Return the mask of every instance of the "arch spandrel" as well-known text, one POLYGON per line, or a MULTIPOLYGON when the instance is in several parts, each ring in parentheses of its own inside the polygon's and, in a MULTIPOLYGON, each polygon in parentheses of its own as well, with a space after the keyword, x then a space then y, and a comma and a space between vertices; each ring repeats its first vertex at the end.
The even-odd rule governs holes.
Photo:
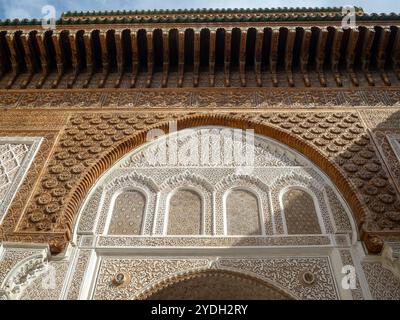
MULTIPOLYGON (((55 166, 47 168, 34 198, 18 228, 18 232, 39 231, 40 239, 49 239, 50 232, 65 232, 65 239, 70 239, 70 232, 78 210, 86 194, 93 185, 98 177, 124 155, 145 142, 147 130, 158 128, 168 131, 168 120, 177 120, 177 130, 204 125, 220 125, 244 129, 253 128, 255 133, 267 136, 289 146, 303 154, 327 174, 347 201, 360 228, 363 227, 364 231, 378 232, 383 229, 383 217, 372 215, 370 212, 383 210, 389 212, 397 211, 394 206, 399 200, 394 195, 395 201, 391 204, 382 202, 378 196, 390 193, 391 185, 372 144, 357 114, 347 112, 337 113, 325 112, 309 113, 294 113, 215 114, 185 114, 166 115, 122 113, 118 116, 104 113, 79 114, 71 118, 55 149, 54 156, 55 166), (381 184, 378 194, 371 196, 375 201, 369 201, 356 191, 356 186, 368 188, 369 184, 360 181, 360 176, 368 180, 370 175, 368 170, 375 170, 382 178, 371 177, 367 183, 381 184), (98 135, 99 143, 96 147, 89 147, 86 154, 73 142, 72 136, 81 135, 85 140, 94 135, 98 135), (65 180, 60 183, 65 191, 64 195, 57 197, 51 195, 45 199, 49 192, 45 187, 59 177, 65 180), (87 157, 84 164, 76 167, 73 175, 66 173, 65 162, 76 156, 87 157), (345 161, 346 157, 361 157, 366 149, 371 155, 362 165, 350 165, 345 161), (112 138, 103 137, 97 128, 102 124, 110 126, 112 138), (55 173, 53 167, 57 167, 61 172, 55 173), (31 219, 34 213, 38 215, 38 219, 31 219), (49 219, 50 214, 57 218, 49 219)), ((397 228, 396 222, 389 222, 390 228, 397 228)))

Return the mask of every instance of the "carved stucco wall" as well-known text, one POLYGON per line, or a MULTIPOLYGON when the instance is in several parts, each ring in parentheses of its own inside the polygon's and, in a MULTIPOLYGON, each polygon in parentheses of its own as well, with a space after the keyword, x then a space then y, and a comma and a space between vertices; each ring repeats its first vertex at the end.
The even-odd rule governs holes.
MULTIPOLYGON (((85 230, 96 230, 99 234, 107 233, 107 220, 114 226, 114 220, 121 215, 120 196, 114 201, 112 200, 116 193, 130 185, 142 185, 142 189, 146 191, 146 213, 143 218, 152 234, 201 234, 201 228, 206 235, 214 234, 221 235, 288 234, 287 224, 292 224, 294 218, 299 222, 309 221, 310 227, 299 234, 311 234, 332 233, 336 230, 351 233, 349 218, 351 214, 333 185, 325 175, 310 162, 296 152, 274 141, 257 136, 255 137, 254 160, 249 172, 238 173, 234 163, 218 163, 218 159, 211 164, 179 162, 171 164, 161 160, 167 140, 169 146, 176 145, 177 154, 183 150, 190 150, 195 160, 197 155, 201 158, 204 146, 200 141, 208 141, 207 148, 215 147, 216 143, 221 143, 220 160, 224 158, 222 145, 226 142, 219 138, 224 134, 232 134, 233 130, 226 128, 212 127, 187 130, 159 139, 126 156, 115 165, 113 169, 106 173, 92 191, 83 208, 81 220, 92 224, 91 228, 85 225, 85 230), (302 210, 292 210, 293 203, 284 198, 289 192, 302 192, 298 187, 309 191, 306 199, 300 199, 301 206, 307 206, 302 210), (91 201, 91 197, 98 198, 99 189, 102 193, 100 204, 96 201, 91 201), (237 225, 228 227, 232 221, 227 221, 230 216, 237 225), (334 221, 348 221, 337 227, 334 221), (329 199, 337 206, 331 209, 329 199), (159 162, 153 162, 153 154, 159 162), (191 148, 185 149, 189 141, 191 148), (280 200, 283 190, 287 191, 280 200), (241 219, 236 219, 236 215, 241 215, 241 219), (333 218, 334 214, 342 217, 333 218), (157 205, 152 204, 156 198, 157 205)), ((244 143, 240 146, 244 150, 249 150, 249 144, 244 143)), ((147 234, 146 227, 140 234, 147 234)), ((120 224, 124 225, 123 219, 118 219, 120 224)), ((129 216, 124 223, 129 224, 129 216)), ((129 211, 128 207, 123 209, 129 211)))
POLYGON ((400 278, 398 274, 396 275, 389 270, 383 267, 381 262, 363 262, 362 265, 368 282, 372 297, 378 300, 400 300, 400 278))
MULTIPOLYGON (((395 116, 395 113, 392 111, 383 111, 376 112, 368 110, 358 112, 358 113, 362 119, 363 124, 364 124, 368 127, 378 128, 377 130, 373 131, 371 136, 374 141, 378 139, 381 132, 388 134, 393 133, 398 125, 398 120, 395 116)), ((78 298, 78 293, 81 288, 82 283, 82 279, 85 279, 84 272, 88 266, 87 262, 91 251, 90 249, 80 249, 76 254, 76 258, 73 263, 74 263, 76 272, 74 271, 69 274, 69 277, 65 276, 63 285, 69 288, 68 296, 71 298, 78 298), (65 283, 66 280, 68 284, 65 283)), ((334 223, 332 227, 336 232, 341 229, 348 230, 349 223, 348 220, 341 218, 345 215, 338 214, 334 214, 331 212, 339 212, 343 210, 343 204, 341 199, 337 199, 336 194, 333 198, 330 195, 329 186, 325 188, 327 194, 330 205, 326 210, 328 215, 332 213, 333 217, 334 223), (332 205, 332 203, 336 203, 336 205, 332 205)), ((45 115, 42 118, 38 117, 32 117, 33 121, 31 121, 31 127, 39 128, 43 128, 45 123, 50 128, 47 134, 50 138, 51 131, 55 132, 64 126, 62 123, 66 123, 63 117, 61 117, 58 119, 54 117, 53 122, 55 123, 49 123, 48 119, 45 115), (45 119, 45 121, 41 122, 40 118, 41 119, 45 119)), ((392 275, 388 275, 380 280, 380 284, 384 283, 384 287, 391 288, 390 284, 386 284, 387 279, 391 279, 390 283, 395 286, 393 290, 391 289, 390 292, 394 292, 393 294, 382 291, 382 288, 377 290, 378 293, 374 293, 374 289, 371 289, 372 296, 377 298, 382 297, 394 298, 398 298, 396 291, 398 284, 395 279, 392 275)), ((374 272, 370 272, 370 279, 374 279, 379 278, 379 273, 387 274, 377 267, 365 267, 363 263, 366 274, 371 270, 375 270, 374 272)), ((9 226, 15 227, 17 223, 11 224, 10 221, 14 221, 18 220, 19 216, 25 211, 19 209, 18 214, 12 210, 13 214, 6 218, 6 225, 9 226)), ((7 128, 7 126, 14 128, 18 128, 14 121, 7 116, 6 116, 1 119, 3 125, 1 129, 7 128)), ((7 264, 4 268, 5 272, 13 268, 22 258, 18 254, 14 254, 12 260, 14 262, 7 264)), ((389 148, 390 152, 382 152, 382 157, 384 160, 384 165, 387 165, 389 167, 396 166, 396 162, 389 161, 387 156, 391 151, 393 155, 395 155, 392 149, 389 148)), ((39 292, 37 287, 36 289, 29 291, 28 289, 29 294, 24 295, 24 298, 45 296, 45 294, 39 292)), ((380 179, 387 181, 386 183, 396 185, 391 181, 396 181, 391 178, 396 175, 394 170, 386 178, 382 177, 380 172, 375 175, 381 175, 380 179)), ((369 151, 362 154, 365 156, 370 156, 370 153, 375 153, 376 149, 367 147, 362 150, 369 151)), ((369 181, 368 185, 375 184, 379 184, 378 189, 381 190, 382 181, 376 181, 372 179, 366 179, 369 181)), ((11 253, 4 254, 4 251, 0 258, 3 261, 10 261, 7 255, 11 257, 11 253)), ((143 243, 143 239, 139 239, 131 240, 127 243, 138 243, 136 244, 143 243)), ((360 165, 358 163, 361 158, 359 156, 351 158, 356 165, 360 165)), ((154 238, 154 243, 163 243, 165 240, 161 238, 154 238)), ((111 239, 102 238, 104 239, 98 239, 101 240, 103 244, 112 242, 111 239)), ((377 194, 371 194, 371 199, 378 199, 378 195, 385 194, 379 193, 377 194)), ((376 219, 376 221, 381 220, 380 224, 384 225, 378 214, 377 218, 370 216, 371 219, 376 219)), ((396 219, 396 215, 391 216, 390 214, 386 215, 393 221, 397 220, 396 219)), ((48 144, 46 143, 43 150, 40 150, 40 154, 45 153, 48 144)), ((393 192, 388 188, 386 193, 394 197, 393 192)), ((52 160, 48 162, 51 167, 57 164, 52 160)), ((101 188, 94 193, 97 197, 101 192, 101 188)), ((96 197, 90 199, 91 203, 96 203, 96 197)), ((265 239, 263 243, 271 243, 271 239, 265 239)), ((360 183, 362 189, 365 185, 361 185, 361 180, 356 179, 357 183, 360 183)), ((386 201, 391 200, 387 197, 379 197, 386 201)), ((343 159, 347 159, 348 154, 344 152, 343 155, 344 155, 343 159)), ((206 239, 206 243, 208 244, 212 243, 211 239, 206 239)), ((38 179, 38 174, 35 179, 29 178, 30 183, 36 179, 38 179)), ((113 240, 114 244, 118 243, 119 239, 117 238, 113 240)), ((85 217, 86 221, 90 221, 90 215, 85 217)), ((225 239, 221 239, 221 243, 229 242, 225 239)), ((30 194, 35 188, 31 188, 27 194, 30 194)), ((20 199, 21 195, 17 194, 15 199, 20 199)), ((59 297, 58 294, 54 293, 53 298, 59 297)), ((382 144, 376 143, 381 151, 381 145, 382 144)), ((378 286, 374 283, 371 288, 375 288, 378 286)), ((299 239, 299 243, 305 241, 305 239, 299 239)), ((59 269, 64 271, 66 270, 65 266, 59 269)), ((282 239, 282 243, 289 240, 287 239, 282 239)), ((283 125, 287 125, 288 121, 284 121, 283 125)), ((38 160, 42 161, 42 156, 41 154, 38 160)), ((27 255, 29 250, 23 249, 27 255)), ((51 142, 50 145, 53 145, 54 141, 50 139, 51 142)), ((44 172, 46 172, 46 166, 44 166, 44 172)), ((29 172, 28 175, 30 175, 35 172, 29 172)), ((375 203, 375 200, 372 200, 371 204, 375 203)), ((373 155, 372 159, 377 162, 373 155)), ((355 259, 362 259, 356 256, 355 259)), ((358 151, 352 149, 353 151, 357 153, 358 151)), ((62 136, 60 142, 64 141, 63 140, 62 136)), ((15 207, 14 202, 11 206, 15 207)), ((66 295, 61 295, 62 297, 66 297, 66 295)), ((93 227, 89 226, 88 230, 93 227)), ((174 243, 178 244, 179 240, 174 243)), ((31 133, 32 136, 37 135, 31 133)), ((364 178, 368 178, 367 176, 363 176, 364 178)), ((23 128, 19 126, 20 130, 23 128)), ((27 202, 25 200, 22 204, 27 202)), ((81 130, 87 130, 85 129, 78 129, 81 130)), ((62 181, 59 182, 63 185, 62 181)), ((151 189, 151 186, 147 187, 151 189)), ((18 205, 22 205, 19 202, 18 205)), ((375 169, 371 167, 370 169, 375 169)), ((28 128, 24 128, 25 130, 28 128)), ((35 162, 35 166, 37 165, 35 162)), ((12 239, 11 237, 8 239, 12 239)), ((245 261, 242 263, 246 263, 245 261)))

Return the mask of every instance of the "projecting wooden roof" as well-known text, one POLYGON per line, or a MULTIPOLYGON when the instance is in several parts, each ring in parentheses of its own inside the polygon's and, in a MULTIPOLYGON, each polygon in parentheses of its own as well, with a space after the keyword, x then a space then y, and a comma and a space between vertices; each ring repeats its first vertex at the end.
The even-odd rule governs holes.
POLYGON ((398 15, 366 15, 361 8, 357 8, 357 27, 344 29, 340 22, 343 17, 341 8, 278 8, 274 9, 243 9, 101 12, 64 13, 58 22, 55 30, 43 30, 39 25, 41 21, 3 21, 0 27, 0 89, 118 87, 165 87, 260 86, 303 87, 320 86, 326 87, 389 86, 399 85, 400 71, 400 24, 398 15))

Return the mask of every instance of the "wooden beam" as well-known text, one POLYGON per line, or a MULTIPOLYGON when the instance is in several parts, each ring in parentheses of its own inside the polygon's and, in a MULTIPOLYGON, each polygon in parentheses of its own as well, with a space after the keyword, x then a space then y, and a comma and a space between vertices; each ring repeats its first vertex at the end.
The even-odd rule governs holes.
POLYGON ((361 54, 361 62, 362 70, 370 86, 374 86, 375 84, 373 77, 369 70, 370 66, 371 51, 375 35, 375 31, 373 27, 366 27, 366 30, 363 39, 361 54))
POLYGON ((231 46, 232 30, 225 30, 225 43, 224 62, 224 68, 225 82, 225 86, 228 87, 230 86, 230 74, 231 54, 231 46))
POLYGON ((122 30, 115 30, 114 39, 115 37, 116 54, 117 66, 117 70, 118 76, 116 81, 115 82, 114 87, 118 89, 121 83, 124 72, 124 66, 122 42, 122 30))
POLYGON ((36 88, 42 88, 43 85, 49 73, 48 53, 47 52, 45 45, 45 32, 39 32, 33 37, 37 40, 36 41, 38 47, 40 60, 41 62, 42 74, 39 80, 36 85, 36 88))
POLYGON ((261 64, 262 62, 262 47, 264 35, 264 30, 262 29, 256 29, 256 36, 255 49, 254 64, 254 68, 256 79, 257 84, 260 88, 262 85, 261 64))
POLYGON ((327 30, 324 26, 323 28, 319 28, 318 33, 317 46, 315 59, 316 69, 321 86, 325 87, 328 85, 327 84, 323 68, 325 57, 325 52, 327 40, 328 32, 327 30))
POLYGON ((247 36, 247 30, 241 30, 240 38, 239 59, 239 71, 241 86, 246 86, 246 56, 247 36))
POLYGON ((393 48, 391 54, 392 66, 393 64, 393 69, 399 81, 400 79, 400 27, 398 26, 396 26, 396 33, 394 41, 393 48))
POLYGON ((306 87, 310 87, 311 85, 308 72, 308 63, 309 57, 310 43, 312 32, 310 27, 304 27, 303 29, 303 33, 300 51, 300 69, 302 73, 304 82, 306 87))
POLYGON ((200 30, 195 30, 194 33, 194 57, 193 76, 193 86, 196 87, 198 86, 199 82, 199 76, 200 56, 200 30))
POLYGON ((289 86, 294 87, 294 82, 292 69, 293 57, 293 53, 294 45, 296 34, 296 28, 288 28, 288 32, 286 41, 285 50, 285 69, 289 86))
POLYGON ((277 71, 278 51, 279 38, 279 34, 280 32, 279 27, 272 27, 271 30, 271 36, 270 55, 269 60, 271 76, 272 83, 274 87, 278 87, 277 71))
POLYGON ((339 69, 339 64, 341 53, 341 47, 343 36, 343 30, 340 28, 334 28, 334 34, 331 52, 331 67, 335 81, 337 85, 337 86, 342 87, 343 85, 339 69))
POLYGON ((185 46, 184 47, 185 41, 185 30, 179 30, 178 33, 178 79, 177 86, 182 88, 184 76, 184 60, 185 54, 184 50, 185 46))
POLYGON ((7 32, 6 37, 8 48, 10 52, 10 57, 12 69, 12 73, 11 78, 8 82, 6 86, 7 89, 10 89, 14 83, 20 71, 20 66, 17 55, 16 42, 16 33, 13 33, 7 32))
POLYGON ((21 34, 21 41, 24 51, 24 58, 28 73, 27 77, 24 79, 20 87, 23 89, 27 88, 27 87, 31 80, 33 76, 34 72, 34 66, 31 49, 29 42, 29 32, 25 32, 21 34))
POLYGON ((58 86, 65 71, 64 64, 63 49, 62 51, 60 40, 61 42, 60 34, 61 33, 57 31, 53 31, 52 37, 52 41, 55 51, 56 55, 57 71, 57 78, 53 81, 52 86, 52 88, 56 88, 58 86))
POLYGON ((170 59, 169 54, 169 32, 168 30, 164 30, 162 31, 163 43, 163 66, 162 83, 162 87, 167 87, 169 70, 170 59))
POLYGON ((350 77, 350 79, 354 86, 359 86, 359 81, 357 76, 354 70, 354 65, 356 48, 359 37, 359 30, 356 28, 351 28, 350 31, 349 38, 346 50, 346 65, 347 71, 350 77))
POLYGON ((94 63, 92 45, 92 36, 94 31, 90 32, 85 31, 83 35, 84 44, 85 48, 86 56, 86 62, 88 73, 87 79, 85 81, 83 85, 84 88, 87 88, 89 85, 94 73, 94 63))
POLYGON ((110 71, 108 51, 107 40, 107 32, 105 31, 100 31, 99 35, 99 39, 101 48, 102 68, 102 76, 99 82, 98 87, 100 88, 104 88, 107 79, 110 71))
POLYGON ((138 49, 137 36, 137 32, 133 30, 132 30, 130 34, 131 40, 132 61, 132 76, 130 85, 131 87, 132 88, 136 86, 138 71, 138 49))
POLYGON ((153 40, 153 31, 146 31, 147 51, 147 71, 146 88, 150 88, 151 86, 151 82, 153 78, 154 66, 154 59, 153 40))
POLYGON ((69 80, 68 79, 67 88, 72 88, 75 83, 78 76, 80 70, 79 69, 80 59, 81 59, 79 54, 78 51, 76 37, 77 37, 77 33, 71 30, 68 35, 69 43, 71 50, 71 58, 73 73, 69 80))
POLYGON ((377 56, 377 67, 380 73, 382 80, 385 84, 385 85, 390 86, 391 84, 390 80, 385 70, 386 54, 388 52, 386 52, 390 36, 390 28, 388 27, 382 27, 381 31, 379 35, 378 43, 377 56))
POLYGON ((216 30, 210 30, 210 34, 209 53, 209 84, 210 86, 214 86, 215 84, 215 60, 216 40, 216 30))
POLYGON ((146 31, 147 51, 147 76, 145 85, 148 89, 151 85, 154 68, 154 60, 153 41, 153 31, 146 31))

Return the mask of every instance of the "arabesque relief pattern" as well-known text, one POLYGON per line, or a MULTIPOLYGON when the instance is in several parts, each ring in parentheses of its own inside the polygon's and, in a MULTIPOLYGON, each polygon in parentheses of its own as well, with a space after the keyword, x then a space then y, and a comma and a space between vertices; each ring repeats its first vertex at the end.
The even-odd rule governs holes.
POLYGON ((186 258, 167 259, 151 258, 117 259, 110 257, 102 259, 94 294, 94 299, 124 299, 145 298, 157 291, 158 284, 168 280, 171 284, 183 275, 211 270, 223 270, 240 272, 245 275, 249 275, 276 285, 280 288, 284 288, 290 296, 300 299, 339 299, 330 270, 329 260, 325 257, 281 258, 272 257, 267 259, 257 259, 248 257, 242 258, 221 258, 216 261, 210 259, 186 258), (121 288, 113 284, 113 278, 117 272, 131 275, 121 288), (306 271, 312 275, 312 281, 306 283, 303 276, 306 271))

